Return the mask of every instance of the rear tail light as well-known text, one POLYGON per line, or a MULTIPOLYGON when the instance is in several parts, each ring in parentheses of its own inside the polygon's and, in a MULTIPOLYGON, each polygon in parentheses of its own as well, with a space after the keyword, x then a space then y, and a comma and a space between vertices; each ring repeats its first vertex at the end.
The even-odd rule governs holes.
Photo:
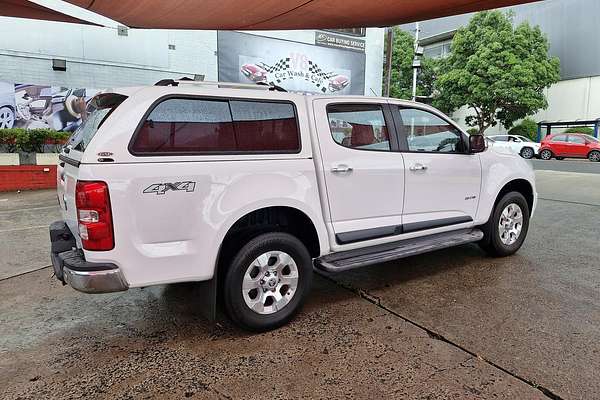
POLYGON ((105 182, 97 181, 78 181, 76 185, 76 204, 80 236, 84 250, 104 251, 111 250, 114 248, 114 239, 111 210, 108 186, 105 182))

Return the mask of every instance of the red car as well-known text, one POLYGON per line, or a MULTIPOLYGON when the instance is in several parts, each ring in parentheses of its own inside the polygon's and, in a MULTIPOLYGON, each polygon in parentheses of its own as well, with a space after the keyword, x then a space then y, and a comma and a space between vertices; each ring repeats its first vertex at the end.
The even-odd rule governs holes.
POLYGON ((539 155, 540 159, 548 160, 554 157, 559 161, 567 157, 574 158, 587 158, 591 161, 600 162, 600 141, 589 135, 577 133, 552 134, 542 140, 539 155))

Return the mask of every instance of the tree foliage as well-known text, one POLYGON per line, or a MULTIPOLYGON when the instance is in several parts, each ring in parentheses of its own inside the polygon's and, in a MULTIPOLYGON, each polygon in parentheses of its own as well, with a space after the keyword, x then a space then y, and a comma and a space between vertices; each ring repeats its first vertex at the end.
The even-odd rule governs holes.
POLYGON ((448 113, 466 105, 475 113, 466 120, 469 126, 477 127, 480 133, 499 122, 509 129, 514 122, 548 106, 543 90, 560 79, 559 59, 548 56, 548 41, 539 28, 523 23, 514 28, 511 15, 500 11, 486 11, 475 14, 466 27, 459 29, 453 39, 451 55, 444 61, 444 67, 436 82, 437 92, 434 104, 448 113))
MULTIPOLYGON (((410 99, 412 95, 413 72, 412 63, 415 55, 414 48, 414 37, 409 33, 400 29, 399 27, 394 27, 392 57, 392 66, 390 90, 390 97, 405 99, 410 99)), ((438 72, 438 61, 430 58, 422 58, 422 67, 419 72, 417 84, 417 96, 428 96, 432 94, 434 89, 434 85, 438 72)), ((385 84, 385 75, 386 71, 384 69, 384 86, 385 84)))
POLYGON ((534 141, 537 141, 537 128, 538 128, 537 124, 532 118, 526 118, 518 124, 512 127, 507 133, 513 135, 518 135, 526 137, 534 141))

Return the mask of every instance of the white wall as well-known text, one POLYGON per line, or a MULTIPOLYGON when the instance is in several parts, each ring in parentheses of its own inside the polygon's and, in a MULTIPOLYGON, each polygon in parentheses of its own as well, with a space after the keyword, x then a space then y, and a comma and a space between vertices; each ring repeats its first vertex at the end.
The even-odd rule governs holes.
MULTIPOLYGON (((537 122, 544 121, 573 120, 594 120, 600 117, 600 76, 560 81, 545 91, 549 105, 546 110, 542 110, 530 117, 537 122)), ((460 124, 463 128, 467 129, 465 122, 465 117, 472 114, 466 107, 464 107, 452 114, 452 118, 460 124)), ((485 131, 486 135, 490 135, 507 132, 505 128, 499 124, 495 127, 490 128, 485 131)))

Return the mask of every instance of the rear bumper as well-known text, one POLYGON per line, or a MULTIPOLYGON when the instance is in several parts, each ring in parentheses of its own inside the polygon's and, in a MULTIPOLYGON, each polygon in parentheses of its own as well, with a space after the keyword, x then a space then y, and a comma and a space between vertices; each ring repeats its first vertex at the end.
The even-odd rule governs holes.
POLYGON ((50 226, 51 254, 52 265, 57 279, 79 291, 87 293, 104 293, 128 290, 128 285, 120 269, 115 265, 111 263, 94 263, 86 261, 83 252, 76 247, 76 242, 67 225, 62 221, 57 221, 50 226))

